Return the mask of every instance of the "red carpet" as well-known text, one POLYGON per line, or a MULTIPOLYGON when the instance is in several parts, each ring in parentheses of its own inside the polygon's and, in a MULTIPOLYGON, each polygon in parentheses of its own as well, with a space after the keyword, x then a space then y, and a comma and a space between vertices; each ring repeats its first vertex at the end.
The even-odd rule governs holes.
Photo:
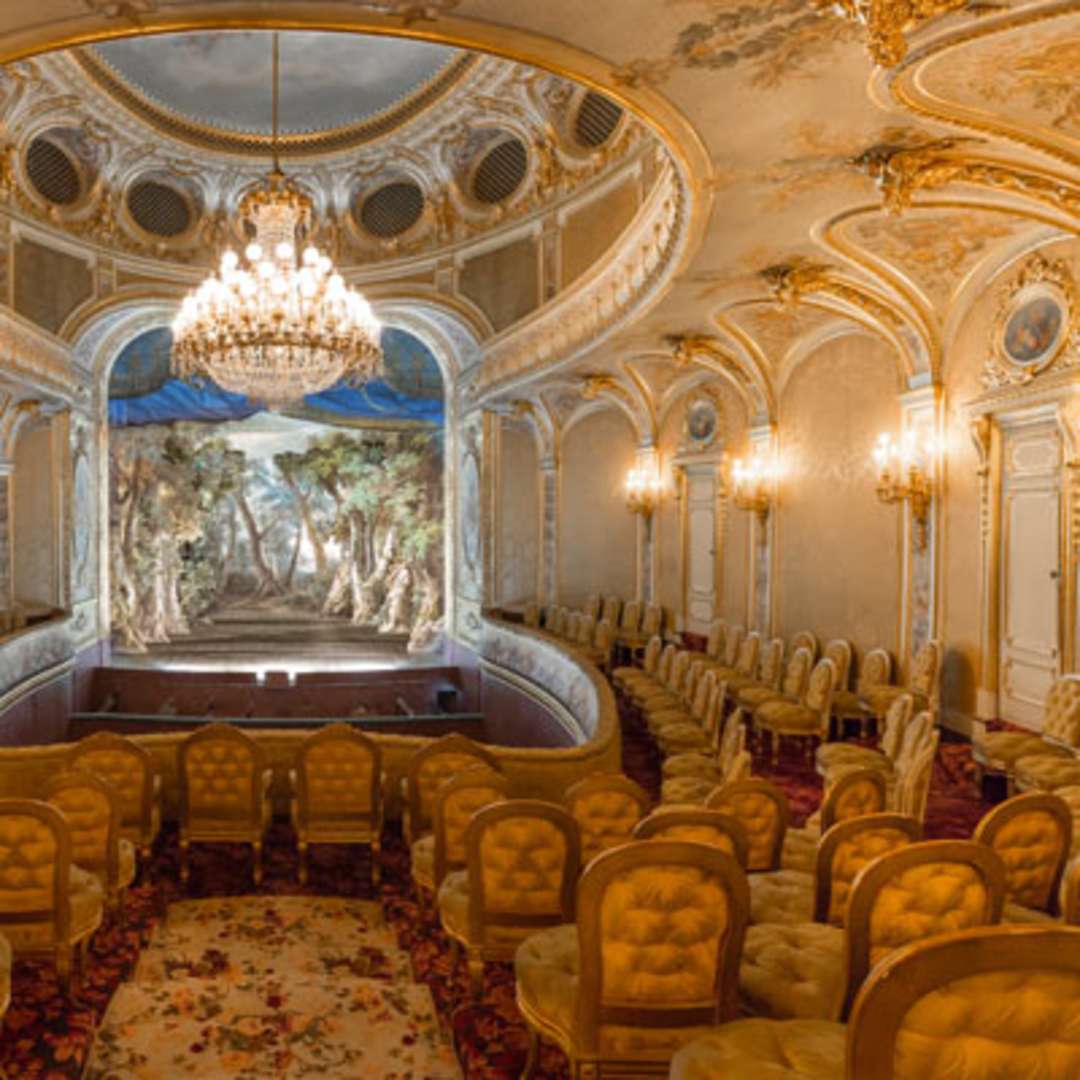
MULTIPOLYGON (((239 895, 253 892, 246 851, 228 846, 199 848, 195 856, 191 887, 185 892, 179 885, 174 832, 163 836, 144 883, 130 891, 126 909, 127 928, 106 927, 98 933, 91 948, 89 973, 79 997, 70 1004, 60 995, 51 969, 34 964, 16 964, 12 1006, 5 1019, 0 1047, 0 1065, 10 1079, 73 1080, 80 1075, 98 1021, 117 984, 131 974, 143 939, 168 903, 185 897, 239 895)), ((383 882, 378 895, 402 946, 410 952, 416 977, 429 985, 444 1022, 452 1032, 465 1075, 472 1080, 510 1080, 517 1077, 524 1060, 527 1037, 514 1005, 514 981, 510 966, 489 966, 483 999, 476 1003, 469 996, 464 969, 450 970, 448 943, 433 917, 422 918, 410 884, 407 855, 396 832, 385 840, 383 882)), ((294 847, 288 826, 275 825, 267 849, 264 894, 303 894, 371 898, 366 861, 357 862, 350 849, 327 847, 313 848, 311 884, 304 890, 296 884, 294 847)), ((929 837, 966 837, 987 807, 976 795, 969 746, 957 742, 942 745, 931 794, 926 831, 929 837)), ((777 768, 755 761, 755 772, 780 784, 790 797, 797 824, 815 808, 820 798, 820 780, 804 759, 784 756, 777 768)), ((655 795, 659 787, 659 760, 647 735, 635 724, 624 722, 624 770, 655 795)), ((553 1078, 566 1077, 565 1061, 556 1049, 545 1047, 541 1075, 553 1078)))

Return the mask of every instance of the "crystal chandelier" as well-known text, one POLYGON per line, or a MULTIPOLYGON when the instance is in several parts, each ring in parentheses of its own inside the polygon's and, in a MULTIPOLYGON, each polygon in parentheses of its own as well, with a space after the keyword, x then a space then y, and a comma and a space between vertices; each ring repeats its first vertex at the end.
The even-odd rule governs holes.
POLYGON ((172 363, 177 376, 200 386, 210 381, 274 410, 330 387, 343 378, 358 385, 378 375, 381 365, 380 324, 362 295, 347 287, 327 256, 309 245, 297 260, 297 241, 310 224, 312 203, 280 170, 278 146, 279 44, 277 33, 273 38, 273 169, 263 186, 247 195, 240 204, 240 217, 255 231, 242 260, 232 249, 224 252, 219 269, 185 298, 173 325, 172 363))

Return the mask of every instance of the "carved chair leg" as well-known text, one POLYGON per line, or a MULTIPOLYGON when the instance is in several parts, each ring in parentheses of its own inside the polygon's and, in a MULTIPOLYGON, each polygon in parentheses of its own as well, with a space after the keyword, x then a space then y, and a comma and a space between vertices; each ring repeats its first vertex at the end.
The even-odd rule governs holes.
POLYGON ((474 999, 478 999, 483 995, 485 966, 482 958, 470 952, 468 956, 469 989, 474 999))
POLYGON ((298 876, 300 885, 307 886, 309 878, 308 857, 308 843, 305 841, 298 841, 298 876))
POLYGON ((371 879, 373 887, 378 887, 381 881, 381 843, 377 840, 371 844, 371 879))
POLYGON ((262 884, 263 875, 262 852, 263 845, 261 840, 257 840, 252 843, 253 853, 253 881, 256 886, 262 884))
POLYGON ((775 730, 771 730, 771 761, 773 765, 777 765, 779 761, 780 741, 780 733, 775 730))
POLYGON ((55 966, 61 991, 65 997, 71 997, 72 979, 72 946, 57 946, 55 957, 55 966))
POLYGON ((180 850, 180 875, 182 884, 187 885, 190 879, 190 842, 182 839, 179 844, 180 850))
POLYGON ((530 1027, 528 1031, 529 1042, 527 1056, 519 1080, 533 1080, 539 1061, 540 1039, 538 1032, 530 1027))

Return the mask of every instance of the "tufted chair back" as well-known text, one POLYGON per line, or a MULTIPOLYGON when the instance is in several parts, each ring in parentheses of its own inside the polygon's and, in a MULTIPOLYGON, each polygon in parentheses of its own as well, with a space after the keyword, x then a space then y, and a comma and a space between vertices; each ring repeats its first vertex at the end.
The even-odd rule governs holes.
POLYGON ((915 715, 902 729, 894 762, 897 772, 904 771, 925 746, 935 730, 931 713, 925 710, 915 715))
POLYGON ((999 923, 1005 895, 1005 870, 999 857, 987 846, 969 841, 939 840, 910 844, 884 855, 865 866, 854 881, 845 921, 849 981, 843 1016, 848 1014, 855 995, 871 969, 890 953, 905 945, 951 931, 999 923))
POLYGON ((933 769, 940 736, 935 730, 922 748, 898 773, 894 797, 896 809, 921 821, 925 820, 929 792, 932 781, 933 769))
POLYGON ((573 636, 571 639, 574 643, 585 646, 591 646, 596 629, 597 621, 594 617, 586 615, 578 615, 574 628, 573 636))
POLYGON ((610 595, 604 598, 600 615, 600 619, 607 621, 615 625, 618 625, 622 606, 622 602, 620 598, 614 595, 610 595))
POLYGON ((895 764, 905 732, 910 728, 914 707, 914 699, 910 693, 901 693, 896 696, 886 712, 881 739, 881 750, 888 759, 895 764))
POLYGON ((862 695, 872 688, 889 684, 892 676, 892 658, 886 650, 878 648, 867 652, 860 667, 857 682, 857 691, 862 695))
POLYGON ((694 694, 689 708, 693 716, 702 722, 706 720, 710 708, 716 696, 717 688, 715 674, 711 671, 701 671, 694 689, 694 694))
POLYGON ((1047 697, 1044 709, 1042 735, 1049 741, 1073 748, 1080 748, 1080 675, 1066 675, 1054 683, 1047 697))
POLYGON ((647 674, 652 675, 656 673, 657 668, 663 646, 663 642, 659 635, 653 635, 647 642, 642 664, 643 671, 647 674))
POLYGON ((749 892, 745 875, 734 858, 718 848, 695 843, 660 840, 626 845, 600 855, 585 871, 579 884, 577 898, 580 970, 577 1004, 578 1043, 583 1054, 594 1054, 600 1049, 603 1030, 607 1027, 665 1029, 677 1040, 679 1029, 720 1023, 736 1017, 738 1010, 737 972, 748 918, 749 892))
POLYGON ((330 724, 311 735, 301 745, 296 755, 297 793, 300 814, 304 820, 316 819, 373 818, 380 814, 382 754, 377 742, 346 724, 330 724))
POLYGON ((675 654, 670 667, 666 683, 666 687, 679 695, 685 691, 690 669, 694 656, 689 650, 678 650, 675 654))
POLYGON ((865 815, 879 813, 885 810, 887 802, 887 780, 884 773, 876 769, 861 769, 844 774, 829 787, 822 802, 820 817, 820 826, 823 834, 834 824, 865 815))
POLYGON ((470 939, 484 942, 491 927, 540 927, 574 922, 576 890, 580 869, 580 842, 577 824, 567 811, 557 805, 536 800, 510 799, 477 809, 468 825, 465 842, 468 872, 470 939))
POLYGON ((693 807, 671 805, 657 808, 635 827, 633 837, 639 840, 668 840, 704 844, 717 847, 734 858, 745 871, 750 841, 745 830, 738 820, 722 811, 693 807))
POLYGON ((660 684, 666 686, 670 683, 671 670, 674 663, 675 657, 677 651, 675 646, 669 643, 662 648, 655 672, 655 681, 660 684))
POLYGON ((657 604, 648 604, 645 607, 640 627, 640 632, 645 635, 658 635, 661 629, 663 615, 662 608, 657 604))
POLYGON ((848 819, 833 825, 822 836, 817 849, 815 868, 815 922, 843 925, 853 883, 861 870, 874 859, 922 839, 922 827, 914 819, 895 813, 875 813, 848 819))
POLYGON ((790 816, 787 798, 780 789, 764 779, 744 779, 725 784, 709 795, 705 808, 724 811, 737 819, 746 831, 749 842, 747 868, 751 871, 765 871, 777 869, 790 816))
POLYGON ((781 693, 786 697, 797 700, 802 699, 808 681, 813 659, 811 651, 802 645, 793 652, 786 666, 781 684, 781 693))
POLYGON ((439 788, 434 809, 434 875, 436 891, 448 872, 466 867, 466 832, 473 815, 484 807, 509 798, 510 792, 508 781, 499 773, 484 767, 468 768, 449 778, 439 788))
POLYGON ((727 623, 721 619, 716 619, 711 623, 706 644, 706 655, 711 658, 722 658, 725 653, 727 630, 727 623))
POLYGON ((20 799, 1 799, 0 804, 0 923, 51 922, 56 941, 67 940, 71 921, 69 885, 72 863, 72 851, 69 825, 60 811, 46 802, 20 799))
POLYGON ((769 641, 761 651, 758 680, 761 684, 772 689, 778 688, 781 680, 783 668, 784 643, 782 638, 776 637, 769 641))
POLYGON ((736 758, 745 748, 746 731, 740 715, 736 710, 725 722, 719 745, 718 764, 722 776, 726 779, 736 758))
POLYGON ((67 759, 68 770, 91 773, 106 782, 112 790, 118 802, 121 828, 139 829, 148 826, 154 809, 154 770, 152 757, 146 749, 129 739, 112 733, 100 732, 78 741, 67 759))
POLYGON ((460 734, 450 734, 434 741, 413 754, 409 762, 405 784, 407 808, 406 833, 410 843, 432 830, 436 794, 443 783, 466 768, 482 766, 498 773, 499 767, 495 757, 474 741, 460 734))
POLYGON ((602 599, 600 593, 592 593, 587 596, 584 606, 582 610, 585 615, 590 616, 594 619, 598 619, 601 615, 602 599))
POLYGON ((1072 843, 1073 821, 1069 805, 1058 796, 1043 792, 1030 792, 1009 799, 995 807, 982 818, 974 831, 973 839, 990 847, 1000 856, 1005 867, 1007 900, 1020 906, 1052 914, 1056 912, 1059 886, 1072 843))
POLYGON ((705 711, 700 718, 704 732, 714 745, 720 735, 720 727, 724 714, 724 684, 717 679, 714 672, 709 672, 713 677, 709 687, 709 692, 705 711))
POLYGON ((571 786, 564 795, 563 804, 577 822, 580 830, 582 865, 587 866, 592 859, 605 850, 627 842, 631 838, 635 825, 649 812, 651 801, 647 793, 638 785, 622 774, 593 774, 571 786))
POLYGON ((692 659, 688 667, 682 690, 682 695, 691 708, 696 697, 698 687, 706 669, 705 661, 701 659, 692 659))
POLYGON ((263 774, 267 766, 266 752, 258 742, 236 727, 221 722, 206 726, 186 738, 179 746, 181 820, 188 823, 195 821, 216 823, 246 821, 258 817, 263 796, 263 774))
POLYGON ((625 604, 619 621, 617 625, 620 630, 633 633, 639 630, 642 617, 642 601, 633 599, 625 604))
POLYGON ((911 673, 910 684, 913 691, 923 695, 931 702, 936 695, 942 655, 941 643, 935 640, 931 640, 926 642, 916 656, 911 673))
POLYGON ((933 1077, 1068 1077, 1080 1075, 1080 1044, 1075 1035, 1076 1001, 1080 999, 1080 930, 1070 927, 1008 925, 947 933, 895 952, 875 968, 854 1005, 848 1027, 846 1077, 888 1080, 926 1080, 933 1077))
POLYGON ((540 606, 534 601, 525 604, 523 614, 523 622, 525 626, 535 628, 539 626, 540 622, 540 606))
POLYGON ((615 643, 617 632, 613 624, 603 620, 597 624, 590 644, 594 648, 605 654, 610 652, 615 643))
POLYGON ((819 645, 815 634, 809 631, 802 631, 796 633, 793 637, 791 643, 791 649, 792 653, 801 648, 807 649, 810 654, 810 665, 817 657, 819 645))
POLYGON ((852 648, 850 642, 845 639, 833 639, 827 643, 823 656, 832 661, 836 669, 835 690, 844 690, 848 687, 852 660, 852 648))
POLYGON ((745 631, 742 626, 730 626, 727 630, 724 642, 724 666, 734 667, 737 662, 745 631))
POLYGON ((752 632, 745 637, 739 648, 735 668, 737 674, 747 678, 753 678, 757 670, 761 641, 761 636, 756 632, 752 632))
POLYGON ((71 839, 71 857, 73 863, 102 877, 107 888, 115 888, 119 875, 119 832, 120 816, 119 801, 111 787, 97 776, 73 771, 56 776, 46 787, 45 796, 49 804, 61 812, 67 822, 71 839))

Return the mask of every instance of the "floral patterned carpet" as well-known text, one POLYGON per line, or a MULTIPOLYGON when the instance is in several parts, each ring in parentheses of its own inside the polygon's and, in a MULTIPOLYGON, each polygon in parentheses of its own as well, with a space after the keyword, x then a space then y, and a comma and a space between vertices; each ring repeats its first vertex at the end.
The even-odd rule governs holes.
MULTIPOLYGON (((10 1079, 73 1080, 81 1076, 97 1028, 116 989, 131 978, 169 904, 188 899, 247 896, 280 897, 302 895, 380 901, 386 924, 410 959, 416 980, 429 988, 441 1023, 451 1036, 464 1075, 470 1080, 511 1080, 519 1075, 527 1050, 527 1033, 515 1007, 513 971, 508 965, 489 965, 482 998, 471 999, 464 966, 452 967, 449 943, 432 915, 422 914, 410 883, 407 854, 398 834, 389 831, 384 844, 382 885, 373 891, 366 857, 349 848, 313 847, 311 881, 305 889, 297 886, 295 853, 289 828, 278 823, 272 828, 266 853, 266 876, 258 891, 251 886, 249 861, 245 849, 226 845, 196 849, 189 888, 180 886, 175 835, 169 831, 161 838, 149 869, 127 898, 125 927, 109 924, 92 941, 88 974, 79 995, 69 1003, 60 993, 50 968, 22 962, 15 967, 12 1004, 0 1034, 0 1065, 10 1079)), ((940 751, 928 808, 927 837, 965 837, 988 807, 976 791, 969 745, 945 741, 940 751)), ((820 780, 803 758, 783 757, 777 767, 755 760, 754 772, 779 782, 791 800, 797 825, 820 801, 820 780)), ((648 737, 624 716, 624 770, 656 795, 659 787, 659 760, 648 737)), ((565 1060, 557 1049, 544 1045, 539 1074, 557 1080, 567 1076, 565 1060)), ((172 975, 198 974, 199 964, 186 968, 182 957, 164 963, 172 975)), ((368 955, 355 963, 378 966, 378 959, 368 955)), ((162 964, 151 946, 148 964, 162 964)), ((240 945, 230 942, 231 956, 240 957, 240 945)), ((197 1042, 187 1046, 192 1058, 198 1057, 197 1042)))

